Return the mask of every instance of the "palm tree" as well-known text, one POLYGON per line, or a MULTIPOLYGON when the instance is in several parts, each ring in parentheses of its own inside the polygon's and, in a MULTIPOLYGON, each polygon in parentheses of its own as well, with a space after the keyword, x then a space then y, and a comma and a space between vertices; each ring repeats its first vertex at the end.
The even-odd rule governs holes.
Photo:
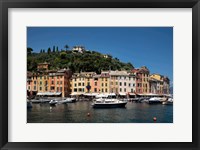
POLYGON ((70 46, 66 45, 63 47, 66 48, 66 52, 67 50, 69 47, 70 46))

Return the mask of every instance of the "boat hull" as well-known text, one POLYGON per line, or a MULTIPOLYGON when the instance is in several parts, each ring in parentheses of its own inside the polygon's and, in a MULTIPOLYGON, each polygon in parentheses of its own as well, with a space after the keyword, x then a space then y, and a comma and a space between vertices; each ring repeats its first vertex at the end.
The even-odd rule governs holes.
POLYGON ((124 108, 127 103, 128 102, 123 102, 125 103, 113 103, 115 104, 103 103, 93 104, 93 108, 124 108))

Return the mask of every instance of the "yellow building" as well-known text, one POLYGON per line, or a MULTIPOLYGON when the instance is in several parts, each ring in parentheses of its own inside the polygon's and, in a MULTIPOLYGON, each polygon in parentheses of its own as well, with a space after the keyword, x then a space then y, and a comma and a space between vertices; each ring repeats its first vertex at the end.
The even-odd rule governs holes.
POLYGON ((71 83, 71 87, 72 95, 79 95, 92 92, 91 89, 92 89, 91 85, 92 85, 93 76, 97 74, 94 72, 82 72, 80 73, 74 73, 72 76, 71 83))
POLYGON ((48 84, 48 78, 49 80, 48 74, 40 74, 37 79, 38 87, 38 92, 43 93, 44 92, 48 92, 49 91, 48 84))
POLYGON ((150 79, 151 89, 154 89, 152 88, 156 89, 156 94, 169 94, 169 90, 170 84, 169 86, 170 81, 169 78, 159 74, 152 74, 151 76, 150 74, 150 79), (154 81, 154 84, 151 83, 151 81, 154 81), (156 84, 155 82, 156 80, 156 84))
POLYGON ((111 92, 110 85, 110 76, 109 71, 102 71, 100 77, 100 92, 103 93, 110 93, 111 92))

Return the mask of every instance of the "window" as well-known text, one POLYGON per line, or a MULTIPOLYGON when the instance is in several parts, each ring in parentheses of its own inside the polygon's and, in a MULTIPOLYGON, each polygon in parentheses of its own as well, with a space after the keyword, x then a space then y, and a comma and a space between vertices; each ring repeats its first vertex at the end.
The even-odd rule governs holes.
POLYGON ((75 87, 78 85, 75 83, 74 86, 75 87))
POLYGON ((83 89, 79 88, 78 91, 81 92, 82 90, 83 89))
POLYGON ((124 82, 124 86, 126 86, 126 82, 124 82))
POLYGON ((105 92, 107 92, 107 88, 106 87, 105 92))
POLYGON ((102 89, 102 92, 104 92, 104 89, 102 89))
POLYGON ((40 76, 40 79, 42 79, 42 76, 40 76))
POLYGON ((62 81, 60 81, 60 84, 62 84, 62 81))
POLYGON ((97 88, 94 88, 94 92, 97 92, 97 88))
POLYGON ((54 81, 50 82, 53 84, 54 84, 54 81))
POLYGON ((34 84, 36 84, 36 81, 34 81, 34 84))
POLYGON ((51 90, 54 90, 56 88, 52 87, 51 86, 51 90))
POLYGON ((47 89, 49 88, 45 87, 45 91, 49 90, 47 89))
POLYGON ((131 93, 133 93, 133 89, 131 89, 131 93))
POLYGON ((103 82, 103 77, 102 80, 103 82))
POLYGON ((30 90, 30 86, 28 86, 29 91, 30 90))
POLYGON ((82 90, 84 93, 84 88, 82 90))
POLYGON ((81 86, 81 83, 78 83, 78 86, 81 86))
POLYGON ((102 86, 104 86, 104 84, 102 82, 102 86))
POLYGON ((60 91, 62 91, 62 87, 60 87, 60 91))
POLYGON ((97 82, 95 82, 95 86, 97 86, 97 82))
POLYGON ((84 86, 84 83, 82 83, 82 86, 84 86))
POLYGON ((59 87, 57 87, 57 91, 59 91, 59 87))
POLYGON ((36 90, 36 86, 34 86, 34 90, 36 90))
POLYGON ((130 82, 129 84, 129 88, 131 86, 130 82))
POLYGON ((126 88, 124 88, 124 92, 126 92, 126 88))
POLYGON ((107 81, 107 78, 105 78, 105 81, 107 81))
POLYGON ((57 84, 59 84, 59 81, 57 81, 57 84))
POLYGON ((118 82, 116 82, 116 85, 118 85, 118 82))
POLYGON ((40 85, 42 85, 42 81, 40 81, 40 85))
POLYGON ((122 86, 122 83, 120 81, 120 86, 122 86))
POLYGON ((107 83, 105 83, 105 86, 107 86, 107 83))
POLYGON ((120 92, 122 92, 122 89, 120 87, 120 92))
POLYGON ((74 92, 77 92, 77 88, 74 88, 74 92))
POLYGON ((134 88, 135 84, 133 84, 133 86, 134 88))

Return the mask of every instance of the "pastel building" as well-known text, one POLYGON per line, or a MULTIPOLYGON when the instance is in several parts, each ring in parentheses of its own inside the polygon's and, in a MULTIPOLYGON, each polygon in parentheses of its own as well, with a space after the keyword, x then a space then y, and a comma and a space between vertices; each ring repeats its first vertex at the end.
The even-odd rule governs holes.
POLYGON ((39 63, 37 66, 37 70, 40 71, 48 71, 49 69, 50 64, 46 62, 42 63, 39 63))
POLYGON ((103 93, 110 93, 110 78, 109 71, 102 71, 100 75, 100 79, 99 77, 100 81, 100 92, 103 93))
POLYGON ((150 75, 150 82, 149 80, 150 85, 150 89, 151 93, 160 94, 169 94, 170 82, 169 78, 159 74, 154 74, 150 75))
POLYGON ((101 91, 101 83, 100 79, 101 75, 94 75, 92 80, 91 81, 91 89, 92 93, 100 93, 101 91))
POLYGON ((72 75, 71 84, 71 89, 72 95, 79 95, 91 92, 92 90, 92 86, 91 86, 93 83, 93 76, 97 74, 94 72, 82 72, 80 73, 75 73, 72 75))
POLYGON ((142 67, 138 69, 133 69, 132 72, 133 73, 136 75, 136 93, 141 94, 146 94, 150 92, 149 81, 149 73, 150 73, 149 69, 145 66, 142 67))
POLYGON ((117 94, 122 95, 124 96, 129 94, 134 95, 134 93, 136 89, 136 78, 134 74, 133 73, 129 73, 126 71, 112 71, 110 72, 111 78, 112 79, 114 79, 115 84, 111 85, 114 86, 110 89, 114 88, 112 89, 117 89, 117 91, 112 91, 115 93, 119 93, 117 94))
POLYGON ((49 72, 48 77, 48 81, 47 83, 46 81, 47 78, 45 78, 45 76, 44 76, 45 89, 46 92, 46 82, 47 84, 48 86, 47 88, 49 92, 53 93, 57 92, 58 93, 60 92, 62 97, 64 97, 69 96, 71 91, 70 90, 70 79, 72 75, 72 72, 68 69, 63 69, 56 71, 57 72, 53 71, 49 72))

